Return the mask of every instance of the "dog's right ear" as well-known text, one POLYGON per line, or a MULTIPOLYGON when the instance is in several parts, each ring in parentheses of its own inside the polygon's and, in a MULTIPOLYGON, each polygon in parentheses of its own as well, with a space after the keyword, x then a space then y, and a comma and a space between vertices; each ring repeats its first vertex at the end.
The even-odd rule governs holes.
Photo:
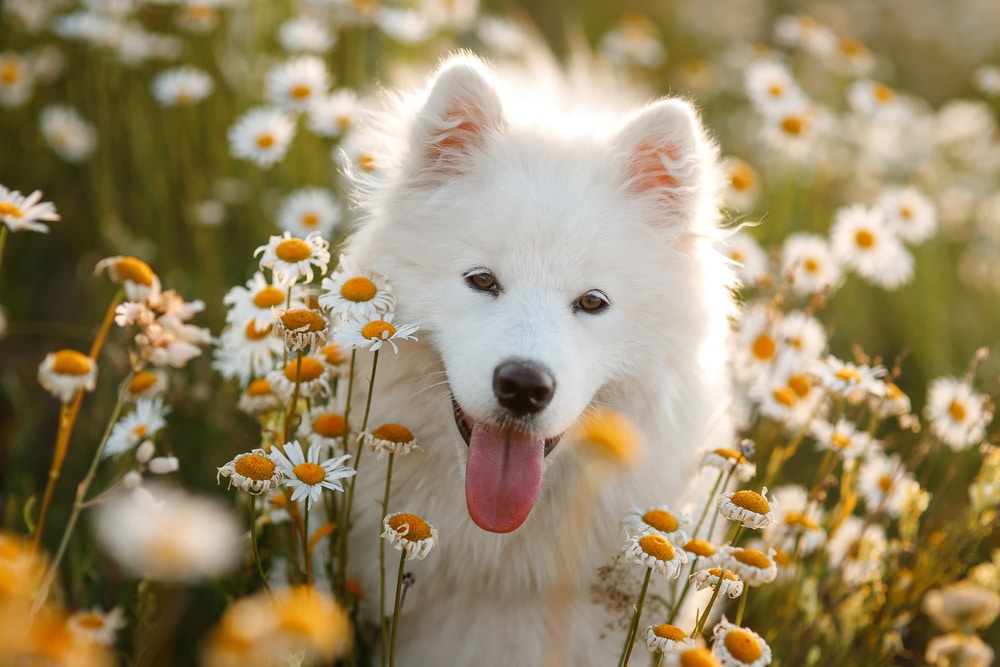
POLYGON ((433 181, 462 172, 463 166, 470 156, 483 147, 491 135, 503 126, 503 112, 500 98, 490 73, 481 61, 471 56, 458 56, 450 59, 438 71, 424 107, 417 116, 411 131, 411 150, 407 165, 409 174, 418 181, 433 181))

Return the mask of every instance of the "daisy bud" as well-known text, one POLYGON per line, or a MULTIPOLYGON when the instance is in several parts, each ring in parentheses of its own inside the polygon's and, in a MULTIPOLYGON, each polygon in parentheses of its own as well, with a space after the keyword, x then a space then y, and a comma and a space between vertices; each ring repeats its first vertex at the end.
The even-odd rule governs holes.
POLYGON ((141 486, 143 479, 142 474, 136 470, 132 470, 127 472, 122 479, 122 483, 125 488, 131 490, 135 490, 141 486))
POLYGON ((175 457, 170 456, 166 457, 157 457, 149 461, 147 468, 151 473, 160 475, 172 473, 179 470, 179 460, 175 457))
POLYGON ((153 442, 149 440, 144 440, 139 446, 136 451, 135 459, 137 464, 144 465, 149 462, 155 453, 155 446, 153 442))

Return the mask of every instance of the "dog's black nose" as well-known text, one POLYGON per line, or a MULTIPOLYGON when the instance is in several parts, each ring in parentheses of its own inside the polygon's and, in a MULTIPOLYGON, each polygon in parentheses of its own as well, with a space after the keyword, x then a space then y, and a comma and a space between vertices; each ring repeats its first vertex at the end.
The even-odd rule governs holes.
POLYGON ((522 416, 541 411, 549 404, 554 393, 556 383, 554 377, 545 369, 525 361, 511 360, 500 364, 494 371, 493 390, 500 404, 516 415, 522 416))

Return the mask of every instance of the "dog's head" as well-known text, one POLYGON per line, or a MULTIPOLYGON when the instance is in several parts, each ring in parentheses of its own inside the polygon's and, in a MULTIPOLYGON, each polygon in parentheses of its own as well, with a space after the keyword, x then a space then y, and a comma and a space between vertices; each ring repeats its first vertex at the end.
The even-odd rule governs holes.
POLYGON ((396 249, 380 268, 392 278, 400 306, 420 321, 424 339, 435 347, 445 369, 465 466, 467 507, 474 522, 490 532, 510 532, 522 524, 534 505, 545 467, 560 452, 559 439, 595 400, 619 401, 612 386, 662 371, 664 355, 699 355, 690 339, 703 334, 702 277, 697 267, 704 244, 699 225, 714 226, 709 180, 714 152, 689 104, 675 100, 657 101, 622 122, 585 133, 562 133, 558 117, 553 125, 519 123, 510 117, 491 73, 474 57, 457 57, 440 69, 409 130, 409 148, 389 195, 382 199, 389 227, 382 235, 396 249))

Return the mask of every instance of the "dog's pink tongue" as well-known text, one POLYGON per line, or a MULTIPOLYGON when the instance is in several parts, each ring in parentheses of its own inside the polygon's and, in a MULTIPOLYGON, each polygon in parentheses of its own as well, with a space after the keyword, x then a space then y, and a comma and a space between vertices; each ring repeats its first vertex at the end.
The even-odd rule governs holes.
POLYGON ((541 483, 544 454, 544 439, 531 437, 521 432, 477 423, 472 430, 466 474, 466 495, 468 512, 475 523, 486 531, 505 533, 513 531, 525 521, 535 502, 541 483))

